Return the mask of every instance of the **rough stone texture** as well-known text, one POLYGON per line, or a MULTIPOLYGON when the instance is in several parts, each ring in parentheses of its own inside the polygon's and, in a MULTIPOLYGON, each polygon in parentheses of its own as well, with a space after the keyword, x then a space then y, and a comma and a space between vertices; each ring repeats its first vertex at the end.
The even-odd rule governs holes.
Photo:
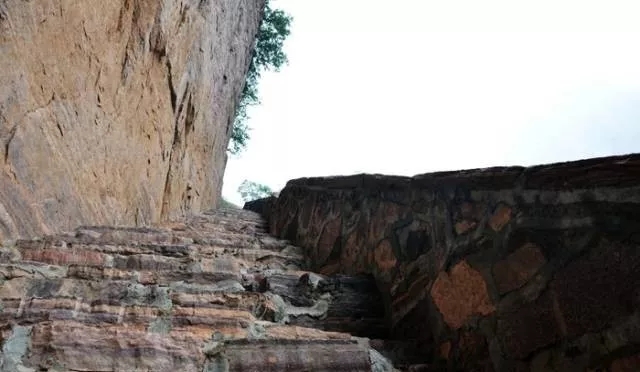
POLYGON ((495 370, 492 362, 490 358, 489 346, 485 337, 481 334, 471 331, 461 332, 460 334, 453 352, 455 355, 453 359, 458 361, 457 369, 465 371, 477 371, 492 372, 495 370))
POLYGON ((0 214, 0 241, 72 229, 82 224, 141 225, 188 212, 206 210, 216 205, 221 190, 230 125, 243 83, 262 9, 263 0, 225 0, 209 1, 183 0, 35 1, 10 0, 0 2, 0 214))
POLYGON ((531 277, 544 265, 546 261, 542 252, 538 247, 532 244, 526 244, 509 255, 503 260, 496 262, 493 268, 493 273, 495 282, 500 294, 504 294, 515 289, 519 288, 528 282, 531 277))
POLYGON ((510 371, 621 370, 635 366, 640 345, 640 154, 628 155, 530 167, 503 167, 419 175, 412 178, 376 175, 300 179, 291 181, 267 209, 271 234, 288 239, 304 248, 312 269, 320 272, 373 275, 382 294, 392 337, 416 345, 427 345, 421 359, 411 359, 415 369, 432 367, 444 360, 446 370, 510 371))
POLYGON ((507 355, 512 355, 522 360, 536 350, 549 345, 559 340, 563 334, 557 322, 556 314, 554 313, 553 296, 552 292, 548 292, 544 295, 540 296, 537 300, 522 307, 500 314, 497 324, 495 333, 501 345, 502 349, 507 355))
POLYGON ((305 371, 394 371, 393 364, 370 346, 386 351, 385 346, 353 335, 385 338, 386 331, 382 301, 372 277, 350 276, 327 277, 304 270, 305 260, 301 249, 267 235, 260 216, 252 212, 236 210, 220 210, 211 213, 191 216, 184 221, 169 222, 150 228, 91 226, 80 227, 73 232, 17 241, 14 245, 0 247, 0 371, 305 371))
POLYGON ((496 310, 489 298, 485 283, 480 273, 474 270, 464 261, 462 261, 450 270, 450 274, 444 271, 439 274, 431 289, 431 295, 435 303, 442 315, 445 321, 451 328, 456 329, 462 327, 467 319, 474 314, 483 315, 488 315, 496 310))
POLYGON ((247 202, 246 201, 242 209, 252 211, 264 216, 270 214, 270 206, 274 203, 277 198, 274 195, 269 197, 255 200, 247 202))

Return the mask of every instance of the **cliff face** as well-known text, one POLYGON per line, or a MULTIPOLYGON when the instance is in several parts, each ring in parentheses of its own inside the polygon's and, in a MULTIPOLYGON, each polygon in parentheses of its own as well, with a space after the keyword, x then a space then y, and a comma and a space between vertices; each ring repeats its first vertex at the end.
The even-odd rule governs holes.
POLYGON ((608 368, 612 371, 639 370, 640 364, 640 154, 526 168, 497 168, 421 175, 412 178, 369 175, 291 180, 278 198, 265 209, 270 217, 270 232, 302 246, 311 261, 311 268, 324 275, 367 273, 374 275, 385 300, 388 325, 393 338, 429 345, 424 362, 442 361, 449 370, 545 371, 585 370, 589 368, 608 368))
POLYGON ((220 193, 230 127, 263 7, 262 0, 178 1, 141 0, 79 1, 56 0, 31 2, 8 0, 0 3, 0 187, 0 239, 31 236, 52 231, 68 230, 82 224, 144 224, 184 213, 214 207, 220 193))

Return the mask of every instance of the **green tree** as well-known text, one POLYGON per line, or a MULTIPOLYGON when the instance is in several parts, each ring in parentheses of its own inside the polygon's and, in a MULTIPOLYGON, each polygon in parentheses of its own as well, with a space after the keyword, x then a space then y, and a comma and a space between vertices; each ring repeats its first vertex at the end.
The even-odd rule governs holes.
POLYGON ((283 50, 283 43, 290 33, 290 25, 293 19, 281 9, 272 9, 268 0, 265 5, 263 18, 255 41, 252 59, 247 74, 241 98, 237 108, 228 149, 230 153, 237 154, 246 147, 250 129, 247 124, 248 117, 247 108, 260 103, 258 96, 258 81, 263 71, 268 70, 279 71, 282 66, 289 62, 283 50))
POLYGON ((246 180, 245 179, 239 187, 238 191, 245 202, 251 201, 267 197, 272 195, 273 193, 272 189, 265 185, 246 180))

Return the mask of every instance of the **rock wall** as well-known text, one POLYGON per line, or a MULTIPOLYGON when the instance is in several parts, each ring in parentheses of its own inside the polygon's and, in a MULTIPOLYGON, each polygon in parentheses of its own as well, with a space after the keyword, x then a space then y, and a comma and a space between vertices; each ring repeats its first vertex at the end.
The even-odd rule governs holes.
POLYGON ((270 232, 304 248, 313 269, 322 274, 373 274, 385 299, 388 325, 394 339, 412 341, 427 348, 424 363, 442 363, 448 370, 483 371, 551 371, 584 370, 637 371, 640 366, 640 154, 524 168, 518 167, 481 169, 420 175, 411 178, 371 175, 291 180, 269 208, 270 232))
POLYGON ((263 8, 263 0, 136 0, 82 1, 60 0, 34 1, 8 0, 0 2, 0 203, 0 240, 71 229, 81 224, 141 225, 192 211, 209 209, 215 205, 220 194, 230 128, 263 8))

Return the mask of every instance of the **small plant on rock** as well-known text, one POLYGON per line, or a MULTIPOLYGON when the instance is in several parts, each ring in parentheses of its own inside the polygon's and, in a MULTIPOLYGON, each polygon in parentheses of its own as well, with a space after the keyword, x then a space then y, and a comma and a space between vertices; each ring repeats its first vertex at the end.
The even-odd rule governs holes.
POLYGON ((247 108, 260 103, 258 96, 258 81, 263 70, 272 70, 277 71, 289 61, 283 50, 283 43, 290 33, 291 16, 279 9, 272 9, 268 0, 265 5, 263 18, 255 42, 252 60, 248 70, 241 98, 237 108, 229 145, 229 152, 236 155, 245 148, 249 137, 249 133, 247 108))
POLYGON ((268 197, 274 194, 271 188, 265 185, 246 180, 245 179, 239 187, 238 191, 245 202, 247 202, 263 198, 268 197))

